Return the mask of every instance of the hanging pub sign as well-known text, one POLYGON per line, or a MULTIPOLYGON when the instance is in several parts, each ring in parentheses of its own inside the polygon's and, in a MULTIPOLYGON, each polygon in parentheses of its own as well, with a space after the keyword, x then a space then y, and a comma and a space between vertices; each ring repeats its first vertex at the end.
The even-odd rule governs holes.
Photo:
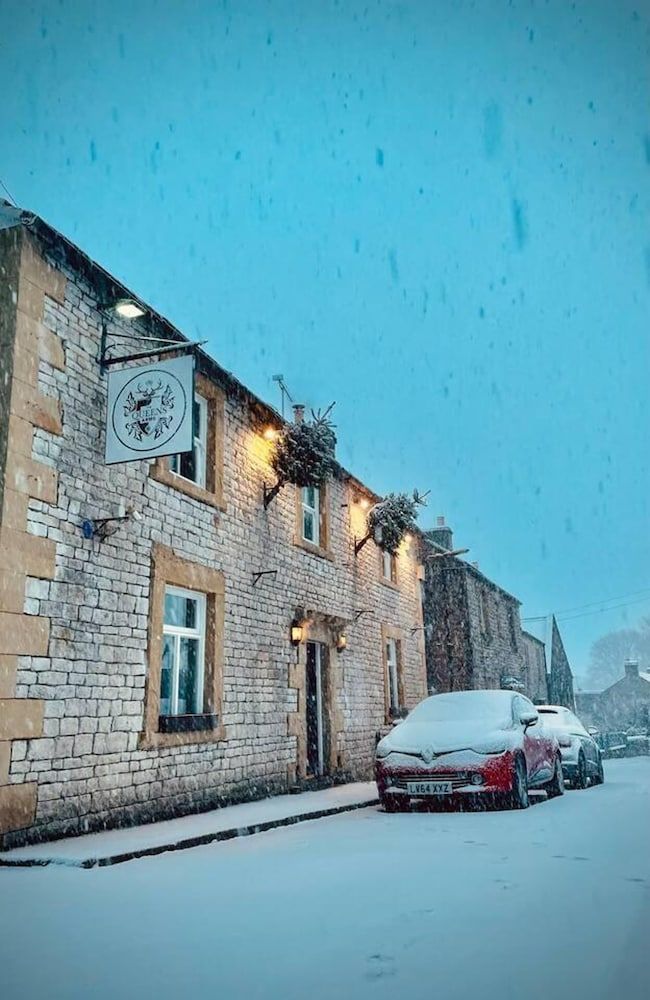
POLYGON ((108 371, 108 390, 105 461, 107 465, 187 452, 193 448, 194 355, 186 356, 140 366, 108 371))

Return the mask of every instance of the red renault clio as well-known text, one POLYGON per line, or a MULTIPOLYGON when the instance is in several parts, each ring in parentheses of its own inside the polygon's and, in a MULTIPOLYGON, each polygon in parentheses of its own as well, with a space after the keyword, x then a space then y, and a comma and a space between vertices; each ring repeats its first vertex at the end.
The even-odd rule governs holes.
POLYGON ((528 789, 543 789, 550 798, 564 793, 560 750, 556 737, 541 726, 537 710, 530 700, 519 693, 501 690, 481 690, 434 695, 421 702, 378 743, 376 750, 376 779, 380 798, 386 812, 406 811, 414 803, 447 801, 458 805, 463 799, 483 797, 519 809, 529 806, 528 789))

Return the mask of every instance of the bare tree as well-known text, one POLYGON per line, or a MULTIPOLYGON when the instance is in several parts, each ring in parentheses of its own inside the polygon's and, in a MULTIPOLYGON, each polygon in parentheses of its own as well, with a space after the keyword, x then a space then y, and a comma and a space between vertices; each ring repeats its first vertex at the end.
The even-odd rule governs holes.
POLYGON ((593 644, 590 651, 590 661, 586 670, 585 686, 592 690, 601 690, 609 686, 623 676, 625 660, 631 657, 639 659, 640 670, 650 670, 650 618, 645 618, 634 628, 623 629, 606 634, 593 644))

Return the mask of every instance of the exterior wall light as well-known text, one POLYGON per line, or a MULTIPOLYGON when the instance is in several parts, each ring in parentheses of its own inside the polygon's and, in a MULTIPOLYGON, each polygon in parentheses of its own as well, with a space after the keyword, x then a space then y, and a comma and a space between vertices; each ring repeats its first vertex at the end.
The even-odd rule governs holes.
POLYGON ((343 632, 337 636, 336 645, 337 651, 342 652, 347 648, 347 637, 343 632))
POLYGON ((264 439, 269 442, 274 442, 277 440, 279 432, 276 428, 272 427, 268 427, 264 430, 263 435, 264 439))
POLYGON ((123 298, 116 301, 112 307, 115 313, 125 319, 132 320, 140 317, 145 314, 145 310, 138 303, 131 299, 123 298))
POLYGON ((368 510, 370 506, 370 503, 368 499, 364 497, 363 497, 358 500, 359 505, 362 510, 368 510))
POLYGON ((301 643, 303 636, 303 626, 296 620, 294 620, 291 625, 290 632, 290 639, 292 646, 297 647, 301 643))

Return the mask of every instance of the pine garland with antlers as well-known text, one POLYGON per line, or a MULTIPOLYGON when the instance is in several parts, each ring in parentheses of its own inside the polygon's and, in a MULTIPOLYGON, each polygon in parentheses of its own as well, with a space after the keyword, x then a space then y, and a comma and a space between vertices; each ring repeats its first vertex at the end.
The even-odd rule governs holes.
POLYGON ((332 475, 335 467, 335 455, 336 437, 334 433, 334 426, 329 419, 334 402, 324 411, 311 411, 311 422, 303 421, 285 425, 279 435, 271 460, 271 465, 277 477, 277 482, 271 492, 274 496, 285 484, 292 483, 299 487, 320 486, 332 475))

